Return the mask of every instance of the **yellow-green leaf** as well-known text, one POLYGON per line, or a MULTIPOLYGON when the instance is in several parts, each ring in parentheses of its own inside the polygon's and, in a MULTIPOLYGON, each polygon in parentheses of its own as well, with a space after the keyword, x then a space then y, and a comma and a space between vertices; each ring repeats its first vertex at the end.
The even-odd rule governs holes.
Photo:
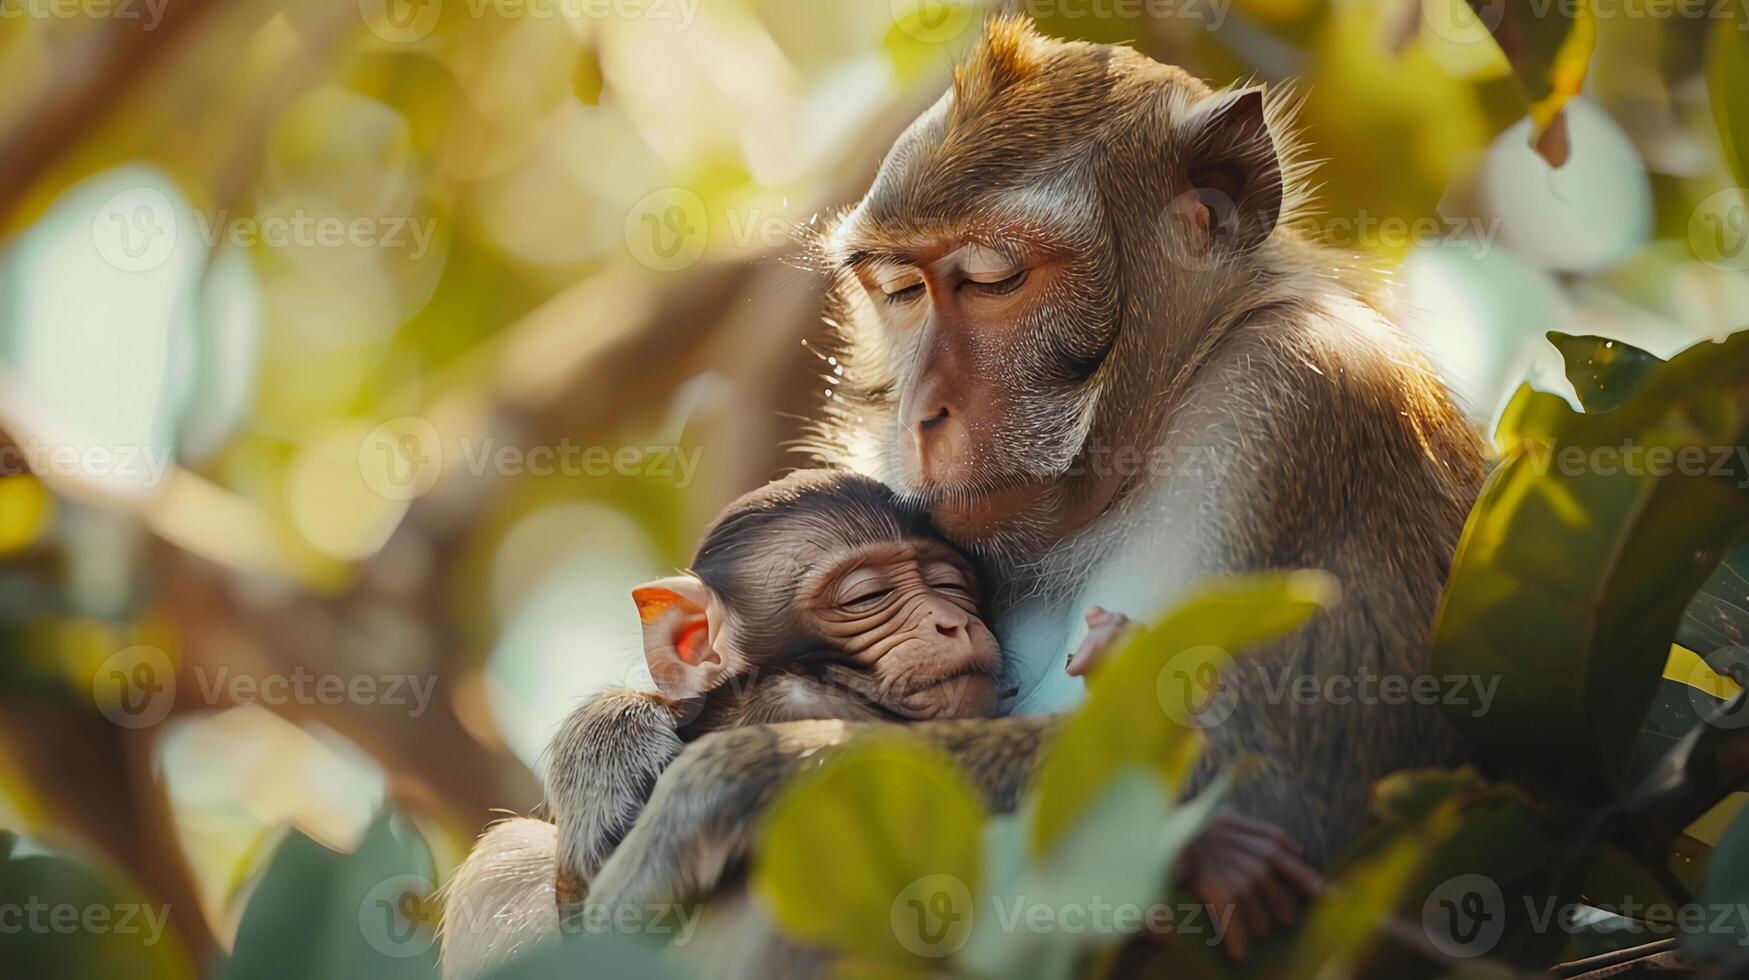
POLYGON ((1454 711, 1452 718, 1509 770, 1594 802, 1626 789, 1628 751, 1657 687, 1685 608, 1735 540, 1749 530, 1749 477, 1742 462, 1749 439, 1749 383, 1740 366, 1749 362, 1749 334, 1739 334, 1720 344, 1705 343, 1648 370, 1625 402, 1596 415, 1576 413, 1561 399, 1523 389, 1505 415, 1507 458, 1489 480, 1465 528, 1435 627, 1431 670, 1436 675, 1499 678, 1498 696, 1484 718, 1454 711))
POLYGON ((1735 5, 1725 5, 1725 15, 1719 18, 1713 28, 1707 68, 1709 98, 1726 160, 1739 186, 1749 186, 1749 31, 1744 30, 1743 15, 1735 5))
MULTIPOLYGON (((910 736, 887 732, 834 749, 818 768, 798 778, 774 804, 756 845, 752 885, 785 933, 798 940, 847 952, 903 970, 953 954, 971 933, 974 899, 981 885, 981 834, 986 814, 981 798, 950 758, 910 736)), ((861 975, 871 967, 846 964, 861 975)))

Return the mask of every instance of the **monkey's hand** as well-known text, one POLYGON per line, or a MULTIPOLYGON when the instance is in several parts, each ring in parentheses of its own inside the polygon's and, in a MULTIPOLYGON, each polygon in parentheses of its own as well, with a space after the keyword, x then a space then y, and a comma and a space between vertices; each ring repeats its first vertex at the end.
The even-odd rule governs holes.
POLYGON ((1118 640, 1130 626, 1132 621, 1125 615, 1094 605, 1086 613, 1084 618, 1089 628, 1088 634, 1067 663, 1067 672, 1072 676, 1082 676, 1093 671, 1116 646, 1118 640))
POLYGON ((1276 926, 1289 926, 1296 920, 1301 898, 1319 895, 1325 886, 1320 876, 1302 861, 1300 844, 1273 824, 1225 813, 1214 818, 1182 851, 1173 874, 1196 900, 1209 906, 1213 920, 1224 928, 1222 940, 1232 958, 1243 961, 1248 955, 1253 941, 1269 933, 1276 926))

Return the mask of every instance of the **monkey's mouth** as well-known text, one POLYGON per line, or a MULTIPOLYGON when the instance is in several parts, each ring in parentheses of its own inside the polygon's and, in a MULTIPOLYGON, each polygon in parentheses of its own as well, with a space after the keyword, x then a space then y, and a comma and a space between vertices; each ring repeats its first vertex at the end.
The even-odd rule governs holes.
POLYGON ((942 718, 987 716, 993 712, 996 696, 997 677, 994 671, 981 662, 973 662, 928 680, 889 700, 884 707, 895 716, 912 721, 942 718))

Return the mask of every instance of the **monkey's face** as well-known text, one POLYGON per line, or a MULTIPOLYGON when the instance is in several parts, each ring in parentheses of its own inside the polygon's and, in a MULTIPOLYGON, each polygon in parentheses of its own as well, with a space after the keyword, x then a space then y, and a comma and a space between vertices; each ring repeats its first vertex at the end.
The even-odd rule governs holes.
POLYGON ((891 479, 898 489, 931 501, 1012 492, 1054 477, 1073 463, 1099 401, 1094 378, 1114 327, 1112 291, 1095 288, 1105 278, 1080 237, 1023 220, 993 222, 984 228, 955 224, 882 239, 885 250, 858 249, 845 267, 894 364, 893 421, 886 449, 891 479))
POLYGON ((847 388, 872 395, 859 414, 875 414, 881 474, 894 488, 926 502, 957 536, 966 536, 953 511, 1022 508, 1076 463, 1099 414, 1107 360, 1121 328, 1114 225, 1101 187, 1100 94, 1109 89, 1108 56, 1099 49, 1062 47, 1042 55, 1059 77, 998 93, 970 66, 951 91, 899 138, 864 199, 831 229, 823 249, 836 278, 835 296, 853 345, 847 388))
POLYGON ((1139 426, 1129 416, 1149 412, 1205 343, 1209 319, 1253 273, 1237 258, 1269 234, 1280 206, 1281 185, 1259 97, 1248 102, 1212 93, 1201 82, 1130 50, 1049 40, 1019 26, 998 24, 956 77, 953 89, 899 138, 865 197, 822 238, 822 259, 834 275, 834 314, 850 344, 839 404, 827 408, 840 424, 871 435, 875 445, 847 447, 853 454, 874 450, 880 475, 896 489, 928 504, 938 522, 960 540, 983 540, 989 522, 1016 524, 1074 473, 1105 479, 1090 462, 1094 447, 1119 448, 1139 426))
POLYGON ((861 545, 836 552, 803 575, 796 614, 801 624, 829 654, 823 675, 900 718, 914 719, 987 716, 994 713, 1001 660, 998 644, 980 616, 980 584, 964 557, 941 541, 921 539, 861 545))

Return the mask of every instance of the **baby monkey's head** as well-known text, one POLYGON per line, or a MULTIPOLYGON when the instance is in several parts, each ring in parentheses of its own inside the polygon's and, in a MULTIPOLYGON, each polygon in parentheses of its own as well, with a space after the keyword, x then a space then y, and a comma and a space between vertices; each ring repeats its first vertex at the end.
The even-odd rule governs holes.
MULTIPOLYGON (((687 574, 654 582, 633 591, 643 624, 647 659, 658 686, 669 698, 725 701, 782 695, 785 686, 765 683, 773 678, 805 678, 894 719, 989 716, 996 706, 1000 648, 981 617, 982 591, 974 565, 933 528, 925 511, 904 504, 879 482, 844 471, 810 470, 792 474, 737 499, 713 523, 687 574)), ((784 717, 767 704, 763 717, 784 717)))

